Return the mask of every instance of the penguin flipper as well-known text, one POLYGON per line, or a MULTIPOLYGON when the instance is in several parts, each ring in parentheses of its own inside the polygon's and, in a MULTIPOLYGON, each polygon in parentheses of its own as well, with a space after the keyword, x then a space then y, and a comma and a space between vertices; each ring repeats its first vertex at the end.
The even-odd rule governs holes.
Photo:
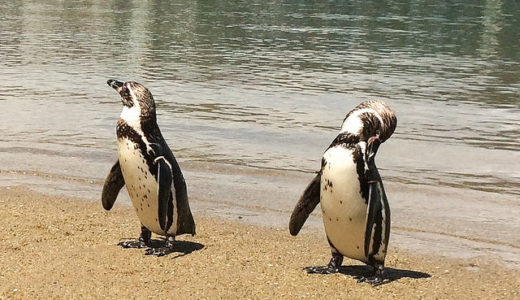
POLYGON ((167 225, 167 221, 168 203, 169 203, 172 184, 173 179, 171 166, 169 164, 163 156, 159 156, 155 161, 157 165, 158 200, 158 219, 160 226, 163 231, 167 231, 166 229, 167 225))
POLYGON ((194 219, 189 206, 187 188, 186 183, 181 170, 175 158, 173 158, 172 163, 174 185, 175 189, 175 197, 177 209, 178 218, 177 219, 177 235, 183 234, 187 234, 196 235, 196 228, 194 219))
POLYGON ((383 184, 380 178, 376 180, 369 182, 369 187, 368 202, 364 249, 366 257, 369 257, 379 252, 381 245, 386 248, 384 249, 385 253, 388 243, 390 231, 390 210, 383 184))
POLYGON ((365 235, 364 249, 366 257, 369 257, 370 251, 370 244, 373 239, 372 237, 374 229, 374 225, 376 222, 375 218, 377 214, 381 211, 381 203, 379 198, 381 197, 377 185, 378 181, 376 181, 369 184, 368 202, 366 226, 365 235))
POLYGON ((155 143, 151 145, 157 155, 164 155, 165 158, 170 168, 172 176, 172 180, 175 194, 173 198, 174 200, 177 213, 177 227, 175 235, 186 234, 196 235, 196 230, 195 223, 189 205, 186 183, 182 174, 182 171, 169 147, 165 144, 162 145, 155 143))
POLYGON ((105 210, 109 210, 112 208, 120 190, 125 184, 122 172, 120 166, 119 161, 117 161, 112 167, 109 173, 106 178, 103 188, 102 195, 102 204, 105 210))
POLYGON ((290 220, 289 225, 290 235, 296 236, 299 232, 310 214, 315 208, 320 201, 321 174, 320 172, 309 184, 300 198, 293 211, 290 220))

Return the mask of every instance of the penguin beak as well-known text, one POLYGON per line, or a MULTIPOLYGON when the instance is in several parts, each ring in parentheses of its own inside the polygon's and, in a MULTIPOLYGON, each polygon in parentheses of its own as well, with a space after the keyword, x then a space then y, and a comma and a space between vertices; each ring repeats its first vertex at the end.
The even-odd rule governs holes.
POLYGON ((369 144, 367 145, 370 145, 377 141, 380 145, 381 142, 379 138, 379 134, 376 134, 376 135, 369 138, 367 143, 369 144))
POLYGON ((120 93, 124 84, 123 83, 116 80, 110 79, 107 82, 108 85, 114 89, 119 93, 120 93))
POLYGON ((374 157, 381 143, 381 141, 379 137, 379 134, 376 134, 376 135, 369 138, 367 142, 367 152, 366 150, 367 156, 368 158, 374 157))

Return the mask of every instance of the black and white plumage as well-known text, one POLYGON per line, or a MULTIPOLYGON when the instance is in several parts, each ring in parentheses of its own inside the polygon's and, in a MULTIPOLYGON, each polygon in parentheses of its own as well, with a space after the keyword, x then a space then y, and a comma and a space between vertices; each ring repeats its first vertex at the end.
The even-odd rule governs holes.
POLYGON ((165 248, 148 248, 147 254, 165 255, 171 250, 175 236, 182 234, 195 234, 195 225, 189 205, 186 184, 179 166, 172 152, 163 137, 157 124, 155 104, 152 94, 141 84, 134 82, 127 82, 123 83, 115 80, 110 80, 106 82, 119 93, 124 106, 119 120, 117 124, 118 160, 111 169, 106 179, 102 194, 102 206, 107 210, 111 209, 121 188, 125 185, 142 226, 142 231, 139 240, 119 243, 124 247, 150 247, 151 232, 167 237, 165 248))
POLYGON ((374 276, 363 280, 376 285, 383 282, 382 276, 390 232, 390 210, 380 175, 379 175, 374 159, 380 144, 388 139, 395 130, 397 120, 392 110, 383 101, 367 101, 360 104, 347 114, 339 134, 323 155, 321 170, 307 187, 296 206, 291 216, 289 227, 291 235, 297 235, 309 215, 320 202, 323 220, 327 237, 332 250, 332 258, 326 269, 321 271, 328 273, 336 272, 341 264, 344 256, 361 261, 374 267, 374 276))

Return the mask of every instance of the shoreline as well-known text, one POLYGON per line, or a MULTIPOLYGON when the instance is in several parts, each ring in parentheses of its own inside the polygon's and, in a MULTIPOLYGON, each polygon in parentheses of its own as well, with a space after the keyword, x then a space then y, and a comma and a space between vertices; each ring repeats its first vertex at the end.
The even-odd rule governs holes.
MULTIPOLYGON (((460 189, 385 182, 385 188, 390 198, 392 213, 392 223, 391 244, 405 250, 423 255, 434 252, 447 258, 473 259, 483 256, 490 260, 498 262, 501 266, 520 271, 520 238, 516 233, 520 227, 520 221, 516 217, 520 212, 516 199, 510 195, 482 192, 460 189)), ((299 174, 270 171, 264 172, 244 167, 236 169, 206 163, 195 169, 188 168, 184 170, 189 181, 188 188, 193 215, 225 219, 253 225, 270 226, 285 230, 294 205, 307 183, 308 178, 299 174)), ((15 186, 27 187, 32 191, 52 196, 70 197, 84 199, 97 203, 101 194, 102 180, 98 178, 81 177, 35 172, 26 172, 0 171, 0 187, 15 186)), ((319 208, 315 208, 302 230, 306 233, 323 234, 323 227, 319 208)), ((125 189, 122 189, 115 204, 132 205, 125 189)), ((102 168, 99 175, 104 177, 105 173, 102 168)), ((102 167, 109 168, 109 164, 102 167)))
POLYGON ((99 203, 77 198, 39 194, 22 187, 0 187, 0 221, 5 233, 0 239, 0 253, 3 253, 0 274, 0 298, 56 298, 121 297, 144 298, 150 297, 167 298, 174 296, 185 298, 299 298, 303 297, 322 298, 466 298, 470 297, 479 298, 513 299, 519 296, 520 273, 497 264, 484 257, 468 259, 450 259, 432 254, 419 254, 403 250, 391 244, 386 265, 388 278, 392 281, 376 288, 356 282, 356 278, 367 271, 363 264, 346 258, 340 274, 327 275, 307 274, 303 267, 326 265, 331 255, 323 234, 308 231, 291 238, 286 229, 252 225, 220 218, 196 215, 197 236, 179 236, 176 251, 164 257, 145 257, 143 249, 123 249, 116 245, 121 240, 138 238, 139 224, 132 207, 117 202, 112 212, 105 212, 99 203))

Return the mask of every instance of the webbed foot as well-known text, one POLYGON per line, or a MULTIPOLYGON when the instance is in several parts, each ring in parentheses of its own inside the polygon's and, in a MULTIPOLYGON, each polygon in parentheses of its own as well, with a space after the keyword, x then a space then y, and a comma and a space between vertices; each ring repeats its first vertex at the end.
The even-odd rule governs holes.
POLYGON ((118 245, 124 248, 145 248, 150 246, 151 236, 151 231, 146 228, 146 227, 142 226, 141 229, 141 234, 138 240, 134 240, 119 242, 118 245))
POLYGON ((357 280, 358 283, 367 283, 373 286, 377 286, 382 284, 384 283, 384 279, 382 277, 374 275, 374 276, 367 277, 363 277, 357 280))
POLYGON ((305 268, 308 274, 331 274, 338 273, 343 260, 343 255, 336 253, 332 252, 332 257, 328 265, 324 267, 320 266, 321 267, 309 267, 305 268))
POLYGON ((173 252, 174 252, 174 246, 175 238, 174 236, 171 236, 167 237, 163 246, 158 248, 154 248, 150 247, 149 248, 145 250, 145 255, 149 255, 158 256, 158 257, 167 255, 173 252))
POLYGON ((338 273, 339 271, 339 269, 332 268, 329 266, 319 266, 317 267, 306 267, 305 270, 306 270, 308 274, 324 274, 322 275, 338 273))
POLYGON ((119 242, 118 245, 124 248, 145 248, 149 246, 145 243, 145 242, 140 239, 136 240, 134 240, 119 242))
POLYGON ((372 285, 373 286, 378 286, 385 283, 385 281, 383 278, 384 270, 384 266, 381 264, 377 264, 374 266, 374 270, 375 269, 372 275, 368 277, 362 277, 358 279, 358 283, 367 283, 372 285))

